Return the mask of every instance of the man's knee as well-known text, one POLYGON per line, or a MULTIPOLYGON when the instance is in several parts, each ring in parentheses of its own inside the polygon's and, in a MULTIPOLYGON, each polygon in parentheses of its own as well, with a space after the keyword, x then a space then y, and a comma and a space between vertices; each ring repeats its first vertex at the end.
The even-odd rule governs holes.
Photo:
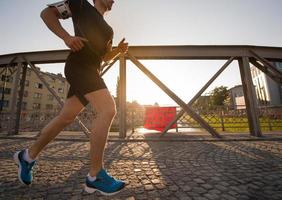
POLYGON ((60 114, 57 116, 59 120, 62 124, 67 125, 71 124, 75 119, 75 116, 68 116, 64 114, 60 114))
MULTIPOLYGON (((110 119, 114 118, 117 112, 116 109, 115 105, 110 105, 112 106, 105 106, 105 108, 100 111, 100 114, 104 117, 106 117, 110 119)), ((98 113, 99 115, 99 112, 98 113)))

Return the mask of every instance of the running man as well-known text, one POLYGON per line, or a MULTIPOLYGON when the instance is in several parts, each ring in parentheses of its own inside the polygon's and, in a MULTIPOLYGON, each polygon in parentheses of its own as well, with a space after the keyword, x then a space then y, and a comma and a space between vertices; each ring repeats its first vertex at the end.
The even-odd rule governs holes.
POLYGON ((105 145, 107 140, 109 129, 116 112, 116 108, 114 100, 108 90, 106 85, 100 75, 100 67, 103 62, 108 62, 113 59, 121 53, 126 53, 128 49, 128 43, 124 43, 124 39, 119 43, 117 48, 112 49, 113 31, 104 19, 104 14, 112 9, 113 0, 93 0, 94 6, 86 0, 66 0, 48 5, 41 13, 41 18, 50 30, 65 42, 65 43, 71 50, 65 64, 65 76, 70 85, 66 101, 60 113, 43 128, 37 140, 29 147, 14 154, 14 159, 18 166, 18 177, 21 182, 27 185, 31 184, 32 180, 32 170, 38 156, 45 146, 55 138, 65 127, 73 122, 75 118, 84 108, 89 102, 98 114, 94 121, 90 136, 90 168, 85 183, 85 191, 90 193, 98 191, 105 195, 112 195, 117 193, 125 187, 125 183, 110 176, 104 168, 103 161, 105 145), (75 35, 71 35, 61 26, 60 19, 66 19, 72 17, 75 35))

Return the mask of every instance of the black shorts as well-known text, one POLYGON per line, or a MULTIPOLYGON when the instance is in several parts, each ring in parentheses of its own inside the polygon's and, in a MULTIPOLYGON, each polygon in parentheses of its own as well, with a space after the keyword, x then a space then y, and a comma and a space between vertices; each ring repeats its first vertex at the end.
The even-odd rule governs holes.
POLYGON ((64 72, 67 80, 70 85, 69 92, 68 90, 67 98, 72 97, 73 95, 77 96, 81 103, 85 106, 89 103, 87 99, 86 99, 84 95, 88 93, 102 89, 106 89, 107 87, 104 81, 100 75, 99 72, 101 61, 98 59, 93 58, 89 59, 82 55, 78 53, 71 53, 68 57, 66 61, 64 72))

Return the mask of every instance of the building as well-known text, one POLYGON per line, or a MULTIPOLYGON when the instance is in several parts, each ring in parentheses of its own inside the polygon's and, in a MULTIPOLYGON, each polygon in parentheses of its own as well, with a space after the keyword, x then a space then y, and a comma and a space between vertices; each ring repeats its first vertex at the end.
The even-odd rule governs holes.
MULTIPOLYGON (((49 92, 47 88, 32 70, 31 68, 27 68, 27 72, 26 77, 24 93, 23 97, 22 110, 29 111, 43 111, 57 109, 60 107, 59 104, 53 95, 49 92)), ((0 72, 1 77, 0 84, 0 106, 2 103, 2 110, 7 112, 11 111, 12 107, 12 101, 13 91, 15 83, 16 72, 14 73, 7 69, 0 72), (4 94, 2 93, 4 88, 4 94)), ((46 80, 50 87, 54 89, 58 96, 63 100, 67 99, 66 98, 69 87, 69 85, 65 78, 60 74, 54 74, 46 72, 41 72, 40 68, 36 68, 40 71, 41 76, 46 80)), ((18 92, 20 89, 20 84, 18 87, 18 92)))
MULTIPOLYGON (((260 106, 278 106, 282 104, 282 85, 279 84, 274 81, 256 67, 252 65, 251 66, 251 74, 257 97, 259 105, 260 106)), ((238 85, 229 89, 229 93, 231 100, 231 107, 233 107, 233 109, 244 109, 246 108, 244 96, 243 89, 242 85, 238 85)), ((282 63, 274 63, 278 70, 282 71, 282 63)))
MULTIPOLYGON (((282 104, 282 85, 277 83, 270 78, 256 67, 255 66, 251 66, 251 72, 253 83, 254 84, 257 97, 259 104, 259 106, 277 106, 282 104)), ((278 70, 282 71, 282 63, 274 63, 274 66, 276 66, 278 70)))
POLYGON ((236 86, 235 86, 229 89, 228 92, 229 92, 230 104, 231 109, 236 109, 234 110, 241 109, 246 109, 245 99, 244 98, 243 87, 242 85, 238 85, 236 86))

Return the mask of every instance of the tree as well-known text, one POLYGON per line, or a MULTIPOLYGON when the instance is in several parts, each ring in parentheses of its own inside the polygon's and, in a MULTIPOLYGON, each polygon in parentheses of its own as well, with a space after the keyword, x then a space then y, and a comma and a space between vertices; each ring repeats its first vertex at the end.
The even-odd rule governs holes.
POLYGON ((193 107, 196 110, 202 111, 206 111, 210 109, 211 105, 210 106, 211 102, 211 96, 208 96, 204 95, 202 96, 201 96, 194 102, 193 107))
POLYGON ((211 93, 211 102, 213 106, 223 106, 225 101, 228 97, 228 91, 226 86, 219 86, 221 87, 216 87, 211 93))

